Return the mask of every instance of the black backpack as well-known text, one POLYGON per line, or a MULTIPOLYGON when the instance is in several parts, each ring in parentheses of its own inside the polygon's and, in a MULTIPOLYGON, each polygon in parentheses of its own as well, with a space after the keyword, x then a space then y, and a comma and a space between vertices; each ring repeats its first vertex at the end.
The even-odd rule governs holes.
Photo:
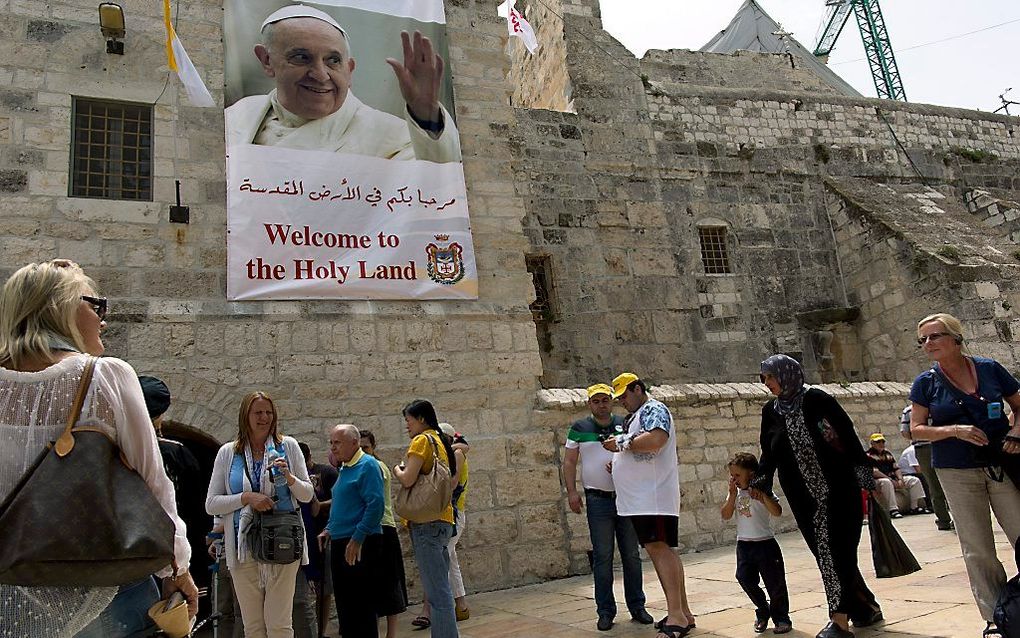
MULTIPOLYGON (((993 620, 1003 638, 1020 638, 1020 573, 1007 582, 1000 593, 993 612, 993 620)), ((1020 568, 1020 544, 1015 548, 1016 560, 1020 568)))

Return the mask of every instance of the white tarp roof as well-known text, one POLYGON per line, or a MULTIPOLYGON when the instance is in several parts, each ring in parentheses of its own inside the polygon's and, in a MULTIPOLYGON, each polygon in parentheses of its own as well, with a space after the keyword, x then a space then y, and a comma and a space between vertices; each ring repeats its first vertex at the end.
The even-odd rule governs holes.
POLYGON ((778 23, 774 20, 753 0, 746 0, 727 27, 699 50, 703 52, 722 53, 733 53, 739 50, 769 53, 786 53, 788 47, 790 53, 798 59, 799 63, 813 71, 833 87, 846 95, 860 97, 860 93, 845 81, 795 39, 789 36, 783 41, 773 33, 781 30, 778 23))

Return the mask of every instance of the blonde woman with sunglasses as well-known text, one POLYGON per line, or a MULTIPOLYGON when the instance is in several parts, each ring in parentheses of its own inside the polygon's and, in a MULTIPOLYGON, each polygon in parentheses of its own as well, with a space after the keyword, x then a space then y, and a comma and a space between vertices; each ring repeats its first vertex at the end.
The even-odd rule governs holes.
POLYGON ((971 355, 966 348, 962 324, 956 317, 943 312, 924 317, 917 325, 917 342, 933 366, 915 379, 909 396, 912 403, 910 430, 913 437, 932 441, 932 462, 953 515, 972 590, 982 617, 986 622, 985 636, 1001 636, 993 621, 993 611, 999 593, 1006 581, 1006 573, 996 554, 991 519, 991 511, 1013 546, 1020 534, 1020 496, 1015 469, 1020 468, 1020 384, 1003 366, 993 359, 971 355))
MULTIPOLYGON (((100 335, 106 326, 107 300, 98 296, 95 284, 76 263, 66 260, 53 260, 21 267, 6 282, 0 295, 0 502, 6 498, 41 450, 60 433, 71 413, 73 398, 89 355, 99 357, 105 349, 100 335)), ((163 578, 164 592, 180 590, 188 599, 190 616, 197 614, 197 590, 187 568, 191 556, 184 523, 177 514, 172 483, 165 473, 136 372, 126 362, 106 356, 97 361, 80 420, 101 429, 117 443, 130 466, 136 469, 174 524, 176 574, 170 564, 156 575, 163 578)), ((150 577, 118 587, 26 587, 0 584, 0 634, 31 638, 69 637, 84 638, 122 638, 147 629, 146 609, 160 597, 155 581, 150 577)), ((54 524, 74 524, 54 513, 54 524)))

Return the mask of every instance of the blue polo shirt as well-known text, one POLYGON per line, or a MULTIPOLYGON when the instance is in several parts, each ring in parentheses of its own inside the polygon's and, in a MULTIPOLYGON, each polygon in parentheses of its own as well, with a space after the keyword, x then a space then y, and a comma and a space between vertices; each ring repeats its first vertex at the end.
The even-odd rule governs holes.
POLYGON ((327 529, 332 540, 350 538, 362 544, 368 535, 382 534, 381 521, 384 510, 384 485, 381 471, 375 458, 365 454, 359 449, 351 460, 341 466, 338 478, 332 489, 332 501, 327 529))
POLYGON ((981 357, 971 357, 976 369, 978 384, 977 397, 967 395, 958 389, 947 387, 948 382, 932 368, 917 376, 913 383, 910 394, 911 401, 928 408, 931 425, 936 427, 959 424, 974 425, 983 430, 991 442, 988 446, 979 447, 956 438, 943 439, 932 443, 933 466, 937 468, 960 469, 983 467, 990 464, 989 447, 993 445, 1000 446, 1010 427, 1005 411, 1004 399, 1017 393, 1020 388, 1020 384, 1003 366, 993 359, 981 357))

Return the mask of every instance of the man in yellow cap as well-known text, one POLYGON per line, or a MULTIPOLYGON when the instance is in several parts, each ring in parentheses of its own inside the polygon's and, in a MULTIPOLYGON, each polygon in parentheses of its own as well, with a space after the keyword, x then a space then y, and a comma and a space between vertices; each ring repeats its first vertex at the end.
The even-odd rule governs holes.
POLYGON ((926 513, 925 498, 923 486, 917 477, 903 475, 898 466, 896 457, 886 447, 886 440, 883 434, 879 432, 870 435, 871 446, 867 451, 868 456, 873 460, 874 464, 873 472, 878 494, 878 500, 883 506, 887 507, 892 518, 900 518, 904 515, 899 510, 896 493, 904 493, 907 497, 908 513, 926 513))
POLYGON ((631 520, 617 515, 615 490, 612 477, 607 466, 613 459, 613 454, 602 447, 602 440, 623 433, 623 419, 612 413, 612 388, 605 384, 596 384, 587 388, 588 404, 591 415, 574 422, 568 431, 564 455, 563 468, 570 509, 576 514, 582 511, 581 499, 576 487, 577 460, 581 460, 582 479, 592 550, 591 558, 598 618, 597 629, 604 632, 612 627, 617 610, 613 589, 613 570, 614 536, 619 547, 623 571, 625 598, 632 620, 648 625, 654 621, 645 609, 645 597, 642 587, 641 563, 636 535, 631 520))
POLYGON ((625 423, 626 432, 604 441, 603 446, 614 453, 612 479, 616 488, 618 513, 632 521, 639 542, 646 550, 653 563, 667 601, 668 613, 657 625, 661 633, 675 638, 686 635, 693 627, 695 620, 687 601, 682 563, 677 555, 680 499, 676 434, 672 416, 666 405, 648 396, 646 384, 635 373, 625 372, 613 379, 613 395, 630 414, 625 423))

